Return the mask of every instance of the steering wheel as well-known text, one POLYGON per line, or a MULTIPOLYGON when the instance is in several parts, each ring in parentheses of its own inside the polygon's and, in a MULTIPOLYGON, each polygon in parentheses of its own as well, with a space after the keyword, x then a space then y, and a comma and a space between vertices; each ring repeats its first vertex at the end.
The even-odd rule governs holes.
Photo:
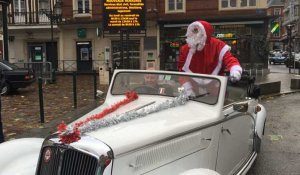
POLYGON ((154 87, 153 87, 146 85, 142 85, 140 86, 139 86, 135 88, 134 87, 134 91, 138 93, 151 94, 158 94, 158 89, 157 89, 154 87))

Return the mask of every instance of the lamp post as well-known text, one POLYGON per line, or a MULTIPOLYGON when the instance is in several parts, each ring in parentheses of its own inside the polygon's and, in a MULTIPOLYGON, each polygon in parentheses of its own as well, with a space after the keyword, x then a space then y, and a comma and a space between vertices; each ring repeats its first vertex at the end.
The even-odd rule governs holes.
POLYGON ((0 0, 0 4, 2 7, 2 12, 3 28, 3 39, 4 55, 3 53, 4 57, 3 56, 4 60, 8 61, 9 60, 8 43, 8 35, 7 18, 7 8, 11 1, 12 0, 0 0))
POLYGON ((289 23, 286 27, 287 31, 288 46, 289 58, 288 62, 289 68, 289 73, 291 73, 291 67, 294 67, 295 68, 295 60, 293 60, 292 59, 292 29, 294 25, 290 24, 289 23), (292 64, 292 61, 294 62, 293 66, 292 64))
MULTIPOLYGON (((4 54, 4 60, 8 61, 9 57, 8 46, 8 35, 7 18, 7 8, 11 1, 9 0, 0 0, 0 4, 2 7, 2 11, 3 29, 3 36, 4 54)), ((4 142, 4 136, 3 129, 1 109, 2 109, 1 98, 1 93, 0 96, 0 143, 4 142)), ((2 73, 0 73, 0 89, 2 92, 2 84, 3 86, 2 79, 3 81, 2 73)))
MULTIPOLYGON (((50 5, 50 10, 48 11, 44 11, 44 14, 47 16, 50 21, 51 33, 50 31, 51 35, 51 53, 54 53, 54 30, 53 26, 55 22, 56 24, 61 21, 62 14, 61 3, 62 3, 61 0, 57 0, 53 8, 52 9, 52 5, 50 5)), ((54 61, 52 57, 51 60, 53 66, 54 64, 53 65, 54 61)), ((43 6, 45 6, 44 3, 43 6)))

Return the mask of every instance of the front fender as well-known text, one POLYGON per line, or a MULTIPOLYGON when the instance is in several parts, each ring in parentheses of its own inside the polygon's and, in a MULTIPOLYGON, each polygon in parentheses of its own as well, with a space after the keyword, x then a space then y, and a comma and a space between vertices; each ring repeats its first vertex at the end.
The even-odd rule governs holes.
POLYGON ((0 175, 31 175, 35 174, 35 172, 39 156, 40 149, 44 139, 38 138, 23 138, 5 142, 0 144, 0 175))
POLYGON ((257 113, 256 120, 256 124, 255 128, 256 132, 260 139, 262 139, 263 131, 264 131, 264 127, 266 119, 267 113, 265 107, 263 105, 259 104, 259 107, 262 109, 257 113))

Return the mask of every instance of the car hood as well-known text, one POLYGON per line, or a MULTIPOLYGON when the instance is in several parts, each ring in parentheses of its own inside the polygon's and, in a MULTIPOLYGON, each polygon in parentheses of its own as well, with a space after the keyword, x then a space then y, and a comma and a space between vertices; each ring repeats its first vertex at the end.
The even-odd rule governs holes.
MULTIPOLYGON (((193 101, 188 101, 185 105, 170 108, 144 116, 140 118, 131 120, 107 127, 101 128, 85 134, 98 139, 109 145, 112 149, 115 156, 119 155, 138 148, 160 141, 164 139, 208 124, 218 119, 221 113, 221 109, 215 105, 208 105, 193 101)), ((163 102, 169 98, 163 97, 140 97, 139 99, 124 106, 112 113, 111 116, 124 113, 142 106, 150 102, 154 102, 158 104, 163 102)), ((79 121, 91 116, 100 112, 110 104, 114 104, 113 100, 108 102, 84 116, 79 121)))

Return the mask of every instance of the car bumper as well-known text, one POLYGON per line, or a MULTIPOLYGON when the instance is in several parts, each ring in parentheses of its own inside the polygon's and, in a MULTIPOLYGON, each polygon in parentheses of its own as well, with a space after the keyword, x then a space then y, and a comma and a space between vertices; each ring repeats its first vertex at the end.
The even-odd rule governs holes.
POLYGON ((35 79, 30 79, 32 80, 24 81, 15 81, 10 83, 12 88, 16 88, 14 89, 20 88, 24 88, 30 86, 34 81, 35 83, 35 79))

